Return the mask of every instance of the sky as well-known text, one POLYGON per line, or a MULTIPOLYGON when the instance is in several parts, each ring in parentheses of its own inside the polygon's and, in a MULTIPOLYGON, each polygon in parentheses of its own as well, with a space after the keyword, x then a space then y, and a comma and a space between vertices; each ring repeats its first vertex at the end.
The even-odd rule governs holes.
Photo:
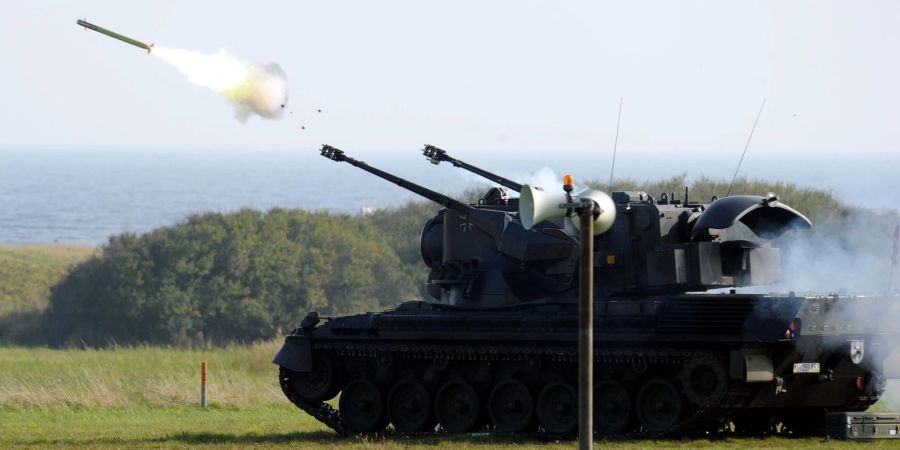
POLYGON ((584 154, 609 151, 615 138, 619 99, 623 103, 619 148, 640 154, 741 152, 763 99, 766 103, 750 147, 755 155, 895 155, 900 131, 895 121, 900 111, 900 2, 769 1, 655 1, 599 2, 458 1, 448 2, 394 1, 367 2, 257 1, 36 1, 6 3, 0 30, 0 84, 4 99, 0 113, 0 149, 230 149, 281 150, 308 149, 327 143, 361 152, 410 151, 428 143, 463 152, 543 152, 584 154), (187 82, 182 73, 140 50, 74 25, 80 19, 163 46, 213 52, 224 48, 244 58, 262 63, 277 62, 288 75, 290 102, 282 120, 235 120, 232 107, 215 93, 187 82))

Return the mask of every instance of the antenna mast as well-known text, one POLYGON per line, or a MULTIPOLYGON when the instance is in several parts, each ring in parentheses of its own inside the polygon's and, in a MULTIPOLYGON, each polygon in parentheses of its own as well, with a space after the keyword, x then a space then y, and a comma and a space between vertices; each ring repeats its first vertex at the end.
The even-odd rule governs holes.
POLYGON ((738 173, 743 161, 756 127, 764 106, 766 102, 766 98, 764 98, 761 105, 758 113, 755 120, 749 136, 744 148, 743 152, 738 165, 736 169, 734 174, 726 196, 730 196, 738 173))
POLYGON ((608 192, 611 193, 612 189, 613 178, 618 140, 620 124, 622 108, 622 97, 620 97, 616 131, 614 145, 614 149, 613 153, 608 192))
POLYGON ((894 272, 897 265, 898 259, 898 253, 900 253, 900 223, 895 228, 893 239, 893 244, 891 258, 891 263, 889 275, 888 294, 890 294, 893 290, 894 272))

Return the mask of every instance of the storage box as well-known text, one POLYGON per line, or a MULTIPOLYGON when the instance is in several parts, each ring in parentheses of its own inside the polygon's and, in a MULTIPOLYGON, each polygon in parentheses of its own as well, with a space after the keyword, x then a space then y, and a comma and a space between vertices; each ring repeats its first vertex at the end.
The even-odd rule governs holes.
POLYGON ((871 439, 900 439, 900 413, 839 412, 826 414, 826 435, 831 438, 840 439, 862 440, 871 439))

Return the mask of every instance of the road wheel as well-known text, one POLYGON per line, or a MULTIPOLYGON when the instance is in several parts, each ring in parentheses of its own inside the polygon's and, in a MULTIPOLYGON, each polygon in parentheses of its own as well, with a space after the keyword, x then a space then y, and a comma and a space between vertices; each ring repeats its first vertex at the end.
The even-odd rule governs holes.
POLYGON ((491 419, 497 431, 514 433, 523 431, 528 428, 532 421, 534 407, 533 397, 527 386, 518 380, 505 380, 497 384, 493 389, 490 395, 488 406, 491 419))
POLYGON ((644 383, 637 395, 635 407, 636 413, 644 430, 651 433, 664 433, 672 429, 679 422, 683 409, 683 403, 680 392, 670 381, 660 378, 655 378, 644 383))
POLYGON ((447 381, 439 390, 435 400, 435 410, 438 421, 444 430, 453 433, 465 433, 473 430, 479 422, 481 417, 481 401, 477 392, 469 383, 459 380, 447 381))
POLYGON ((358 433, 369 433, 381 431, 385 428, 388 422, 384 406, 383 397, 378 387, 367 380, 356 380, 347 385, 342 392, 339 401, 339 407, 343 424, 351 431, 358 433))
POLYGON ((564 435, 573 434, 577 429, 578 423, 577 400, 577 393, 573 387, 565 383, 557 382, 544 387, 538 397, 537 404, 537 415, 540 423, 547 433, 555 435, 564 435))
POLYGON ((430 431, 434 429, 435 423, 430 392, 420 383, 415 381, 401 381, 394 386, 388 397, 388 414, 396 430, 403 432, 415 432, 430 431))
POLYGON ((632 420, 633 407, 631 395, 627 389, 619 383, 612 381, 604 381, 597 384, 594 389, 594 419, 595 429, 598 434, 607 436, 619 434, 626 431, 632 420))

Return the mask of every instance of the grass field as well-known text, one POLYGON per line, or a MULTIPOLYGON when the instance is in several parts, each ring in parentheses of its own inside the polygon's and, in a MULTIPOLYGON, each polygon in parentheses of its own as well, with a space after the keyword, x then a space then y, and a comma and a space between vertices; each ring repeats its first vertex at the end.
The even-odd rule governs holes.
POLYGON ((0 348, 0 408, 25 409, 59 409, 122 408, 126 409, 191 405, 196 403, 199 395, 200 363, 207 360, 209 367, 209 393, 214 402, 220 406, 285 404, 284 398, 277 383, 277 373, 271 361, 280 344, 274 341, 254 345, 195 350, 152 347, 97 349, 58 349, 12 347, 0 348))
MULTIPOLYGON (((195 406, 171 407, 167 408, 59 410, 33 409, 20 410, 0 409, 0 448, 44 448, 53 447, 106 449, 119 448, 281 448, 388 449, 411 448, 472 448, 489 450, 506 448, 529 449, 551 449, 574 448, 575 441, 555 441, 525 440, 504 436, 489 436, 482 434, 460 435, 439 435, 428 437, 377 436, 364 438, 339 436, 288 404, 263 406, 215 407, 205 410, 195 406)), ((764 439, 746 438, 641 441, 597 441, 594 448, 629 449, 657 448, 690 449, 745 448, 780 449, 784 448, 799 449, 827 448, 879 449, 896 448, 894 441, 878 441, 867 443, 831 441, 824 439, 797 439, 769 437, 764 439)))
POLYGON ((41 339, 35 331, 40 329, 41 315, 48 305, 52 287, 65 276, 73 265, 86 259, 96 252, 96 248, 83 246, 39 245, 2 245, 0 249, 0 342, 26 342, 31 343, 41 339))
MULTIPOLYGON (((90 448, 185 448, 208 447, 241 448, 474 448, 483 449, 514 448, 573 448, 574 442, 547 442, 498 436, 473 435, 418 437, 384 436, 364 438, 346 438, 340 437, 287 402, 277 386, 275 367, 269 362, 279 344, 270 342, 246 346, 195 350, 154 348, 73 349, 56 350, 40 348, 0 347, 0 448, 36 448, 59 447, 90 448), (209 362, 210 409, 196 407, 199 399, 199 363, 204 360, 209 362)), ((761 439, 736 438, 707 440, 639 441, 600 441, 597 448, 786 448, 817 448, 826 443, 833 448, 894 448, 893 443, 884 441, 863 444, 835 442, 822 439, 769 438, 761 439)))
POLYGON ((96 248, 84 246, 34 245, 18 246, 6 245, 0 247, 0 316, 16 311, 34 309, 43 310, 47 305, 51 287, 64 276, 72 265, 85 259, 95 252, 96 248))

